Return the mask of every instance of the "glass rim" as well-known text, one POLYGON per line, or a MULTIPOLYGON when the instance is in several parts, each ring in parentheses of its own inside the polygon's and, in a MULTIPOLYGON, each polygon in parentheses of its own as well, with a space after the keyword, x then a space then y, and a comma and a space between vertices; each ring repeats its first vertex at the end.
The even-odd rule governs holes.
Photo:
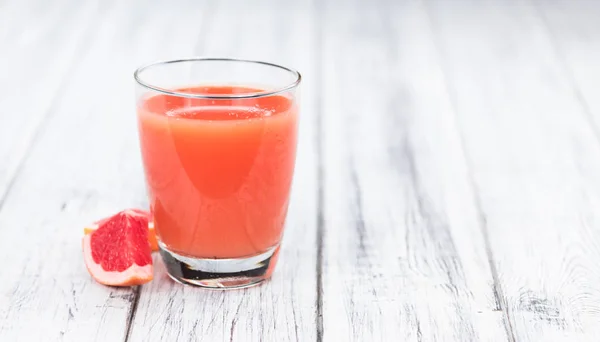
POLYGON ((205 99, 238 99, 257 98, 275 95, 296 88, 301 82, 302 76, 298 71, 273 63, 256 60, 247 59, 231 58, 196 57, 182 58, 156 61, 141 66, 135 70, 133 75, 136 82, 140 85, 146 88, 160 93, 179 97, 205 99), (250 93, 228 94, 212 94, 208 95, 187 93, 161 87, 154 85, 142 80, 141 73, 150 68, 156 66, 186 62, 212 62, 235 62, 257 64, 277 68, 290 73, 295 76, 294 81, 281 87, 277 87, 276 89, 250 93))

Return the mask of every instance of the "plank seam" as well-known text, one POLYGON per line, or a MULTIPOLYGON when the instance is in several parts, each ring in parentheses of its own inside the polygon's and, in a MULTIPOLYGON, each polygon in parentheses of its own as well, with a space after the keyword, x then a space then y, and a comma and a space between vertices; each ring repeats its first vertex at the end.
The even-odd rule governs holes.
POLYGON ((134 291, 133 294, 133 301, 129 311, 126 323, 126 327, 124 337, 124 342, 125 342, 129 341, 132 330, 133 322, 135 318, 138 306, 140 295, 141 290, 141 286, 136 286, 134 291))
POLYGON ((322 109, 323 74, 321 54, 323 45, 323 29, 322 10, 319 0, 316 0, 314 4, 316 27, 314 62, 315 67, 316 87, 315 92, 316 96, 315 101, 315 117, 317 160, 317 240, 316 275, 317 279, 316 284, 316 342, 322 342, 324 330, 323 323, 323 250, 324 246, 323 244, 325 231, 324 212, 324 159, 323 136, 324 132, 323 128, 322 109))

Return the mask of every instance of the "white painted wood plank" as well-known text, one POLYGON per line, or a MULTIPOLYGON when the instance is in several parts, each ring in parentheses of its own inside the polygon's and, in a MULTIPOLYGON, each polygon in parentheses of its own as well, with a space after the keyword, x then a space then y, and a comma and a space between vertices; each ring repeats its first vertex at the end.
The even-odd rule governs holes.
MULTIPOLYGON (((597 268, 600 255, 600 233, 598 229, 600 200, 600 146, 594 130, 563 66, 546 28, 533 5, 525 1, 487 2, 467 1, 455 2, 429 1, 436 34, 439 40, 449 86, 458 115, 457 124, 463 135, 473 178, 477 188, 503 299, 502 308, 508 315, 511 341, 597 341, 600 330, 600 273, 597 268)), ((593 52, 598 48, 595 43, 578 48, 593 52)), ((575 10, 574 15, 587 16, 575 10)))
POLYGON ((50 109, 54 99, 76 59, 80 50, 85 47, 85 38, 92 23, 92 17, 100 8, 99 4, 92 1, 73 1, 68 0, 55 2, 41 1, 9 1, 2 4, 0 10, 0 82, 0 108, 4 108, 0 113, 0 206, 11 181, 17 172, 33 140, 36 133, 43 124, 44 118, 50 109))
POLYGON ((568 81, 572 84, 572 92, 582 104, 583 109, 587 112, 596 127, 600 127, 600 76, 600 13, 600 2, 585 0, 555 0, 550 2, 533 1, 537 10, 541 15, 541 22, 548 30, 551 42, 568 81))
POLYGON ((165 2, 121 1, 102 4, 96 13, 97 21, 84 53, 77 58, 63 90, 48 114, 50 118, 40 133, 0 212, 0 259, 4 261, 0 286, 0 341, 42 341, 55 340, 78 341, 118 341, 124 338, 136 291, 132 289, 113 289, 96 284, 86 272, 81 253, 82 226, 91 220, 108 215, 126 207, 139 207, 146 203, 137 139, 132 74, 135 67, 144 61, 189 53, 188 43, 196 38, 203 17, 200 5, 190 1, 182 9, 165 2))
POLYGON ((488 263, 476 207, 453 118, 453 113, 425 12, 420 2, 354 2, 331 3, 323 9, 325 28, 322 71, 324 161, 325 165, 325 224, 323 254, 323 321, 324 341, 507 341, 502 316, 494 297, 492 275, 488 263))
POLYGON ((195 53, 210 56, 226 56, 270 61, 299 69, 303 74, 300 137, 292 196, 279 264, 271 280, 258 287, 242 290, 223 292, 182 286, 169 280, 161 263, 157 262, 157 278, 150 284, 142 288, 137 311, 132 326, 130 341, 313 341, 316 337, 316 286, 317 160, 315 140, 316 101, 316 73, 314 59, 316 24, 311 3, 306 1, 254 1, 250 3, 235 1, 219 1, 215 7, 209 10, 210 23, 202 34, 195 53))

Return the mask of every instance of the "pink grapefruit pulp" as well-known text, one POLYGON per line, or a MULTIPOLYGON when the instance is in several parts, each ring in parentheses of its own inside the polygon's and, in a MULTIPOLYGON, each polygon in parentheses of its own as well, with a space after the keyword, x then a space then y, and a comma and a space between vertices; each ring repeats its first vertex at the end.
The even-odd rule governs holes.
POLYGON ((137 285, 149 282, 153 277, 153 268, 150 245, 148 241, 148 216, 140 214, 139 211, 127 209, 107 219, 98 222, 98 228, 83 237, 83 248, 85 264, 92 277, 101 284, 113 286, 126 286, 137 285))

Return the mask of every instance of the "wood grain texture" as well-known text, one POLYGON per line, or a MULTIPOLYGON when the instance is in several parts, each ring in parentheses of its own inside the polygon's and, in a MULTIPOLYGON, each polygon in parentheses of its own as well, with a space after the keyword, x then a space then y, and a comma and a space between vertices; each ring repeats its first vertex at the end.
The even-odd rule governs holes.
POLYGON ((325 341, 383 341, 392 339, 402 341, 506 341, 502 314, 494 297, 493 283, 478 219, 449 99, 425 11, 419 2, 373 3, 356 2, 330 3, 324 10, 325 35, 323 47, 323 131, 325 170, 325 227, 323 253, 323 328, 325 341))
POLYGON ((314 62, 315 26, 312 4, 306 1, 281 1, 277 2, 259 1, 248 3, 229 1, 220 1, 209 9, 210 22, 204 26, 205 30, 194 44, 198 49, 193 53, 210 56, 226 56, 271 61, 295 68, 303 72, 299 147, 290 208, 279 263, 272 279, 259 287, 229 292, 214 291, 178 285, 168 278, 161 263, 157 262, 156 279, 142 289, 130 336, 132 341, 314 341, 316 334, 316 226, 317 194, 315 128, 315 80, 316 76, 314 62))
POLYGON ((86 271, 81 253, 82 225, 127 207, 140 207, 146 204, 140 159, 137 144, 132 73, 135 66, 149 59, 164 57, 166 52, 180 55, 188 52, 186 43, 198 34, 199 13, 175 11, 168 3, 127 2, 103 2, 94 12, 94 29, 84 50, 75 60, 61 93, 55 98, 46 123, 41 129, 0 211, 0 258, 3 262, 0 290, 0 340, 5 341, 114 341, 123 340, 135 297, 136 289, 113 289, 96 284, 86 271))
MULTIPOLYGON (((491 250, 503 299, 501 305, 509 320, 509 338, 518 341, 597 341, 600 328, 600 273, 598 269, 600 238, 598 209, 600 202, 600 147, 595 127, 591 125, 577 80, 570 78, 552 41, 552 37, 533 3, 526 1, 510 1, 505 3, 464 1, 458 2, 428 1, 452 97, 457 113, 457 125, 463 136, 465 148, 484 217, 491 250)), ((585 48, 594 51, 600 42, 591 39, 585 48)), ((581 1, 577 12, 586 17, 581 1)), ((547 2, 540 6, 557 6, 547 2)))
POLYGON ((89 34, 90 27, 94 24, 94 12, 99 9, 99 5, 91 1, 80 2, 67 0, 52 3, 44 1, 12 1, 1 4, 0 13, 0 71, 2 77, 0 81, 0 109, 0 152, 0 209, 2 206, 3 198, 30 148, 35 136, 45 123, 48 115, 52 110, 55 97, 68 77, 75 60, 85 47, 85 41, 89 34))

